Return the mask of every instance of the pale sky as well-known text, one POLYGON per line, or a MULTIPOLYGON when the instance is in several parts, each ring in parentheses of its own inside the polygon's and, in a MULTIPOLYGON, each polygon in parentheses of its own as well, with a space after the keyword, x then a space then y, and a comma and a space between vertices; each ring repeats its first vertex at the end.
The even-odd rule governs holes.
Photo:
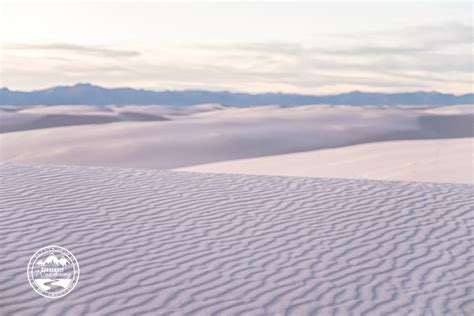
POLYGON ((1 46, 0 85, 17 90, 28 90, 87 82, 109 87, 129 87, 159 90, 170 89, 200 89, 256 92, 335 93, 355 90, 392 92, 397 91, 433 90, 455 93, 470 93, 473 87, 473 62, 472 58, 473 28, 473 7, 471 2, 457 3, 406 2, 390 3, 365 2, 335 3, 182 3, 76 3, 65 2, 28 4, 2 1, 0 29, 1 46))

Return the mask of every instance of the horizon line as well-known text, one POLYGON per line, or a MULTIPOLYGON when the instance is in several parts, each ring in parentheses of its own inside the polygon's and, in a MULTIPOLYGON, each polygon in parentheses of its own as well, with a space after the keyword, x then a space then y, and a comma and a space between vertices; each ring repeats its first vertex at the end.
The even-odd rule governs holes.
POLYGON ((221 93, 244 94, 251 95, 274 94, 288 95, 309 96, 334 96, 344 94, 356 93, 369 94, 384 94, 386 95, 416 93, 433 93, 445 95, 460 96, 472 95, 473 91, 458 94, 449 92, 440 92, 436 90, 423 90, 409 91, 387 92, 373 91, 351 90, 345 92, 333 93, 311 94, 292 92, 271 91, 261 92, 249 92, 241 91, 201 89, 168 89, 158 90, 143 88, 136 88, 127 86, 115 87, 108 87, 88 82, 76 82, 78 83, 67 85, 61 85, 61 84, 44 88, 28 90, 13 90, 5 86, 0 87, 0 90, 7 90, 13 92, 29 93, 47 90, 61 87, 70 88, 77 86, 87 86, 96 87, 109 90, 120 89, 128 89, 146 91, 158 93, 163 92, 200 92, 221 93))

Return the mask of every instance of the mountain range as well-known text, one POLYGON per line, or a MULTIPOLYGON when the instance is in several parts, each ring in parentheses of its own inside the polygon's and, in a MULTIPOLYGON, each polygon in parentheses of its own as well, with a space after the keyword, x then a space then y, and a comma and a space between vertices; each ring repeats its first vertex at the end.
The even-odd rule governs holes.
POLYGON ((339 104, 354 105, 437 105, 474 104, 474 94, 457 95, 433 92, 376 93, 355 91, 346 93, 329 95, 309 95, 285 93, 261 93, 255 94, 224 91, 187 90, 177 91, 156 91, 128 88, 106 88, 86 83, 80 83, 72 86, 58 86, 47 89, 31 91, 13 91, 6 88, 0 88, 0 105, 68 105, 78 104, 101 105, 177 105, 181 106, 211 103, 233 106, 243 106, 274 105, 291 106, 313 104, 328 104, 335 105, 339 104))

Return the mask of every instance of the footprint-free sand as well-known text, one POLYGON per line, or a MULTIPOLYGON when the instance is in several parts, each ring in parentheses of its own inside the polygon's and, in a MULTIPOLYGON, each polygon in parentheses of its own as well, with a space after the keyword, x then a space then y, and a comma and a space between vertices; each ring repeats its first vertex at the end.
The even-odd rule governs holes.
POLYGON ((472 206, 474 201, 472 185, 373 181, 361 180, 214 174, 96 167, 26 165, 7 163, 1 165, 0 216, 0 315, 130 315, 134 314, 173 315, 472 315, 474 308, 474 268, 472 264, 473 238, 472 206), (75 255, 81 267, 81 276, 75 289, 62 299, 47 299, 35 293, 27 281, 26 268, 30 256, 40 248, 51 244, 65 247, 75 255))

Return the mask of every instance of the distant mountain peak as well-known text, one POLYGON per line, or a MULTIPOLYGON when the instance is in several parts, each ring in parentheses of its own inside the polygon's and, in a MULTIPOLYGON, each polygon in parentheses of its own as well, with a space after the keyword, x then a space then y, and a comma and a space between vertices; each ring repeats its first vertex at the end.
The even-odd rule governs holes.
POLYGON ((104 89, 102 87, 95 85, 94 85, 90 83, 78 83, 72 86, 69 87, 74 88, 100 88, 104 89))
POLYGON ((70 86, 64 86, 64 88, 75 89, 106 89, 99 86, 95 85, 94 85, 90 83, 77 83, 77 84, 70 86))

